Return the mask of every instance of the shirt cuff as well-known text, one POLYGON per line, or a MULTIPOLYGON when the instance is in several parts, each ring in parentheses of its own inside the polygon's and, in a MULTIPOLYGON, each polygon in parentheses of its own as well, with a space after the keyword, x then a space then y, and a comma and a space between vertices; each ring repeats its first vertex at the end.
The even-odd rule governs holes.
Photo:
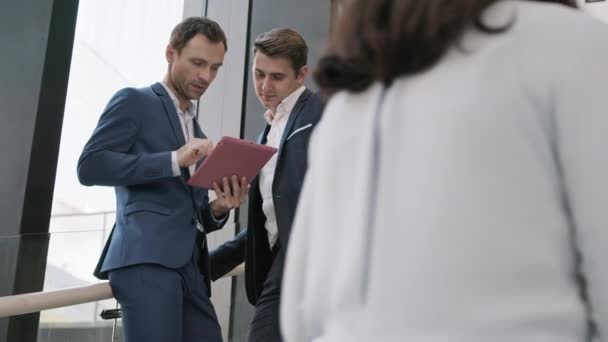
POLYGON ((171 154, 172 169, 173 175, 174 176, 180 176, 181 174, 177 159, 177 151, 173 151, 171 154))
POLYGON ((209 206, 210 213, 213 220, 217 223, 221 223, 227 219, 229 215, 230 211, 228 211, 223 215, 219 218, 215 218, 217 217, 214 215, 212 208, 211 210, 211 206, 209 206))

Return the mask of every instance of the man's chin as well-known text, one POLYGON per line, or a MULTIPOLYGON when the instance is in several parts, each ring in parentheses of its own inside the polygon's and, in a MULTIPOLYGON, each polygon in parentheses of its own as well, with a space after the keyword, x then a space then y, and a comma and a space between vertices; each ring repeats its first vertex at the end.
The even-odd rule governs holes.
POLYGON ((191 100, 198 100, 205 92, 205 90, 195 93, 191 94, 191 100))
POLYGON ((267 109, 271 109, 276 108, 276 104, 275 104, 272 102, 263 102, 264 107, 267 109))

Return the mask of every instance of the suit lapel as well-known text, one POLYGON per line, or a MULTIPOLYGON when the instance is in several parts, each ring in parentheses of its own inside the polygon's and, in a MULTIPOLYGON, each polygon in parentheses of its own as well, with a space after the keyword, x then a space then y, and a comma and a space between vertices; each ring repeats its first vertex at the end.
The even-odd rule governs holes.
MULTIPOLYGON (((185 140, 182 127, 177 113, 174 105, 169 95, 163 86, 158 82, 151 86, 154 91, 159 97, 165 109, 165 111, 178 144, 178 148, 185 145, 185 140)), ((189 178, 189 172, 184 168, 180 168, 181 173, 183 178, 187 181, 189 178)))
MULTIPOLYGON (((303 109, 304 104, 312 92, 306 89, 300 96, 297 101, 289 116, 286 126, 282 134, 278 152, 277 153, 277 166, 280 162, 284 143, 291 132, 298 116, 299 116, 303 109)), ((264 130, 257 139, 257 143, 262 144, 266 144, 268 134, 271 127, 270 125, 266 125, 264 130)), ((254 179, 252 183, 252 187, 253 191, 259 191, 259 173, 254 179)), ((274 183, 273 185, 273 193, 274 191, 274 183)), ((276 169, 275 171, 275 178, 276 176, 276 169)))
POLYGON ((194 129, 194 137, 202 139, 207 139, 206 135, 203 133, 198 122, 197 118, 196 117, 193 119, 194 129))
MULTIPOLYGON (((271 126, 267 124, 265 127, 263 132, 258 136, 257 141, 258 144, 266 144, 267 136, 271 126)), ((256 189, 253 191, 259 191, 259 173, 251 182, 251 189, 256 189)))
POLYGON ((284 144, 287 138, 291 133, 294 127, 295 122, 298 117, 302 111, 305 103, 311 93, 307 88, 299 98, 291 112, 282 135, 277 157, 277 165, 281 158, 282 153, 284 144))
POLYGON ((258 136, 257 143, 260 144, 266 144, 267 138, 267 136, 271 127, 271 126, 267 124, 265 127, 264 131, 258 136))
POLYGON ((175 107, 171 99, 167 93, 164 87, 159 83, 155 83, 152 88, 159 97, 164 107, 170 123, 173 132, 176 138, 178 143, 178 147, 184 146, 185 142, 183 132, 175 107))

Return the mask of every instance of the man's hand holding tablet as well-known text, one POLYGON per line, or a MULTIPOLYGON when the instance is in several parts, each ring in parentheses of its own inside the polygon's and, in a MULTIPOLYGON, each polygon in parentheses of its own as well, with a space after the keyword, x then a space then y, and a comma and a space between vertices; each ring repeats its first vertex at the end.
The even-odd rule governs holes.
POLYGON ((225 211, 238 206, 245 196, 249 188, 249 182, 260 172, 263 167, 278 150, 275 148, 236 138, 223 136, 207 156, 201 165, 191 177, 188 183, 189 185, 214 190, 218 196, 218 203, 212 206, 218 206, 218 212, 225 211))

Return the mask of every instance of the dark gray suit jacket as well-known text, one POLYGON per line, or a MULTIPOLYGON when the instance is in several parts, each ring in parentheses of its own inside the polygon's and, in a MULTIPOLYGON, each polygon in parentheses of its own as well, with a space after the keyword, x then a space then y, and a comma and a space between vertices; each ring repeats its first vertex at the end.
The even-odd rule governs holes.
MULTIPOLYGON (((196 229, 196 220, 200 221, 207 233, 222 227, 225 221, 217 222, 212 218, 206 190, 187 186, 188 176, 187 169, 182 169, 182 176, 175 177, 172 170, 171 153, 185 144, 184 136, 174 104, 164 88, 159 82, 149 87, 139 89, 129 88, 123 89, 116 93, 106 107, 93 134, 85 146, 78 163, 78 178, 83 185, 114 186, 116 194, 116 219, 115 226, 100 258, 95 275, 102 279, 107 279, 107 272, 125 266, 146 263, 159 264, 169 268, 178 268, 186 264, 192 256, 195 243, 204 245, 199 266, 209 284, 209 263, 205 237, 196 229)), ((195 119, 195 137, 206 138, 195 119)))
MULTIPOLYGON (((311 133, 321 117, 324 108, 323 103, 319 96, 306 89, 299 98, 290 115, 283 134, 279 148, 272 190, 280 243, 283 254, 287 249, 291 228, 307 166, 308 143, 311 133)), ((264 281, 272 263, 272 257, 265 227, 266 218, 262 209, 262 200, 259 187, 259 180, 257 176, 252 182, 249 194, 249 201, 247 229, 240 232, 234 239, 223 244, 210 254, 212 279, 217 279, 244 261, 246 271, 246 286, 248 298, 251 303, 255 304, 262 290, 264 281)), ((270 126, 267 125, 259 140, 260 143, 265 143, 270 126)))

